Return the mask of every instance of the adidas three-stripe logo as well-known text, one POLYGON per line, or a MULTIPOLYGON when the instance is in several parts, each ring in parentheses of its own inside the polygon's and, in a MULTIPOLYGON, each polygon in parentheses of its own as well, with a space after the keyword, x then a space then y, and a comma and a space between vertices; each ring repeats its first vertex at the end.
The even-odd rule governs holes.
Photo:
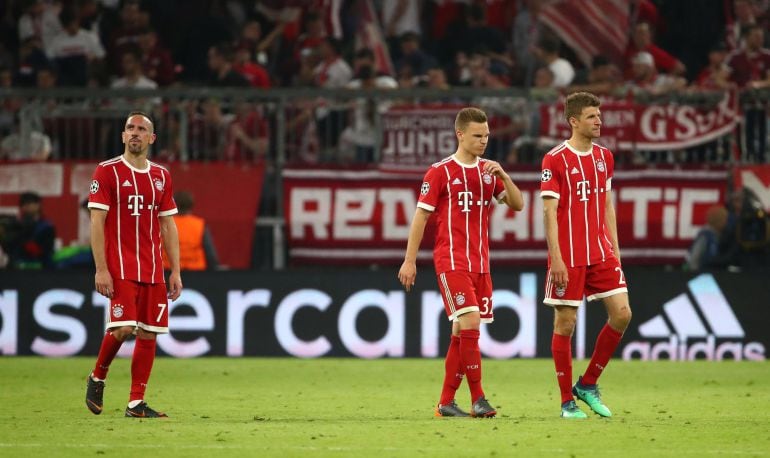
POLYGON ((673 328, 672 332, 661 314, 638 326, 641 337, 666 338, 675 333, 681 339, 708 337, 709 333, 720 338, 743 338, 746 334, 712 275, 708 274, 703 274, 689 281, 687 286, 695 300, 694 305, 686 293, 681 294, 663 305, 664 312, 673 328), (703 321, 696 312, 696 304, 712 332, 708 332, 703 321))

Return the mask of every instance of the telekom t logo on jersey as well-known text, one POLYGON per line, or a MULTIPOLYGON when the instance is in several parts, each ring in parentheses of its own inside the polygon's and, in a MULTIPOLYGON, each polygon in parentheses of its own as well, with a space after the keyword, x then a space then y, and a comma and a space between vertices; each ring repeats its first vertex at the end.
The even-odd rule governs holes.
POLYGON ((128 195, 128 208, 132 211, 131 216, 139 216, 139 210, 144 208, 143 201, 145 196, 141 195, 128 195))
POLYGON ((588 188, 589 184, 589 180, 585 180, 576 182, 577 188, 577 193, 580 197, 580 201, 588 201, 588 194, 590 193, 590 189, 588 188))
POLYGON ((466 191, 462 191, 458 193, 458 200, 459 204, 462 208, 462 212, 470 212, 470 205, 472 205, 472 192, 466 191))

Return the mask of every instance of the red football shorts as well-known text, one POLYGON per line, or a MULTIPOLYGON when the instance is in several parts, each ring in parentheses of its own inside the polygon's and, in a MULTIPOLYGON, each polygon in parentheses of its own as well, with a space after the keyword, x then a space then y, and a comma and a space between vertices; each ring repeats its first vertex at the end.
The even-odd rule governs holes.
POLYGON ((134 326, 155 333, 168 333, 168 307, 169 303, 165 283, 143 283, 127 280, 113 279, 114 292, 110 304, 110 314, 107 329, 124 326, 134 326))
POLYGON ((624 274, 617 258, 611 256, 601 263, 588 266, 581 266, 572 268, 568 267, 568 282, 566 288, 558 288, 551 280, 550 264, 546 275, 544 304, 552 306, 557 305, 578 306, 582 305, 584 294, 588 302, 628 291, 624 274))
POLYGON ((482 322, 489 323, 493 321, 492 293, 493 291, 490 273, 471 273, 464 271, 449 271, 438 275, 438 283, 449 321, 456 321, 459 316, 466 313, 476 311, 480 312, 482 322))

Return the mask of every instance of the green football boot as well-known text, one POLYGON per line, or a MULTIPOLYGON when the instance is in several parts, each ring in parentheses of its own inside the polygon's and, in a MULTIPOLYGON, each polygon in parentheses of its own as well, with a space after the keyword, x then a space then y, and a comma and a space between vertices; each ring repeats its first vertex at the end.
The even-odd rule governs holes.
POLYGON ((586 419, 587 415, 583 411, 579 409, 574 400, 570 400, 562 404, 561 413, 561 418, 578 419, 586 419))
POLYGON ((596 413, 604 417, 611 417, 612 414, 608 407, 602 403, 601 396, 598 385, 582 385, 582 377, 579 377, 578 382, 573 386, 572 393, 579 399, 584 402, 596 413))

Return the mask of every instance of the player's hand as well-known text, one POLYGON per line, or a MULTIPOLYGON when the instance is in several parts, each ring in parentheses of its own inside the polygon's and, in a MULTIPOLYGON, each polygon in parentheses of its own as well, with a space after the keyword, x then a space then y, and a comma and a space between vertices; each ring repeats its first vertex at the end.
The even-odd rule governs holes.
POLYGON ((554 260, 552 258, 550 269, 551 281, 558 287, 562 288, 566 288, 568 281, 568 273, 566 265, 562 259, 558 259, 554 260))
POLYGON ((95 275, 95 287, 97 292, 102 295, 108 298, 112 298, 114 292, 113 281, 109 272, 105 270, 106 271, 97 271, 95 275))
POLYGON ((415 262, 408 261, 404 261, 399 271, 398 276, 400 282, 404 287, 408 293, 413 285, 414 286, 416 275, 416 266, 415 262))
POLYGON ((486 172, 499 178, 504 178, 507 174, 500 164, 495 161, 489 160, 485 162, 483 169, 485 173, 486 172))
POLYGON ((173 301, 179 298, 183 288, 180 273, 178 272, 173 272, 169 275, 168 286, 167 297, 173 301))

